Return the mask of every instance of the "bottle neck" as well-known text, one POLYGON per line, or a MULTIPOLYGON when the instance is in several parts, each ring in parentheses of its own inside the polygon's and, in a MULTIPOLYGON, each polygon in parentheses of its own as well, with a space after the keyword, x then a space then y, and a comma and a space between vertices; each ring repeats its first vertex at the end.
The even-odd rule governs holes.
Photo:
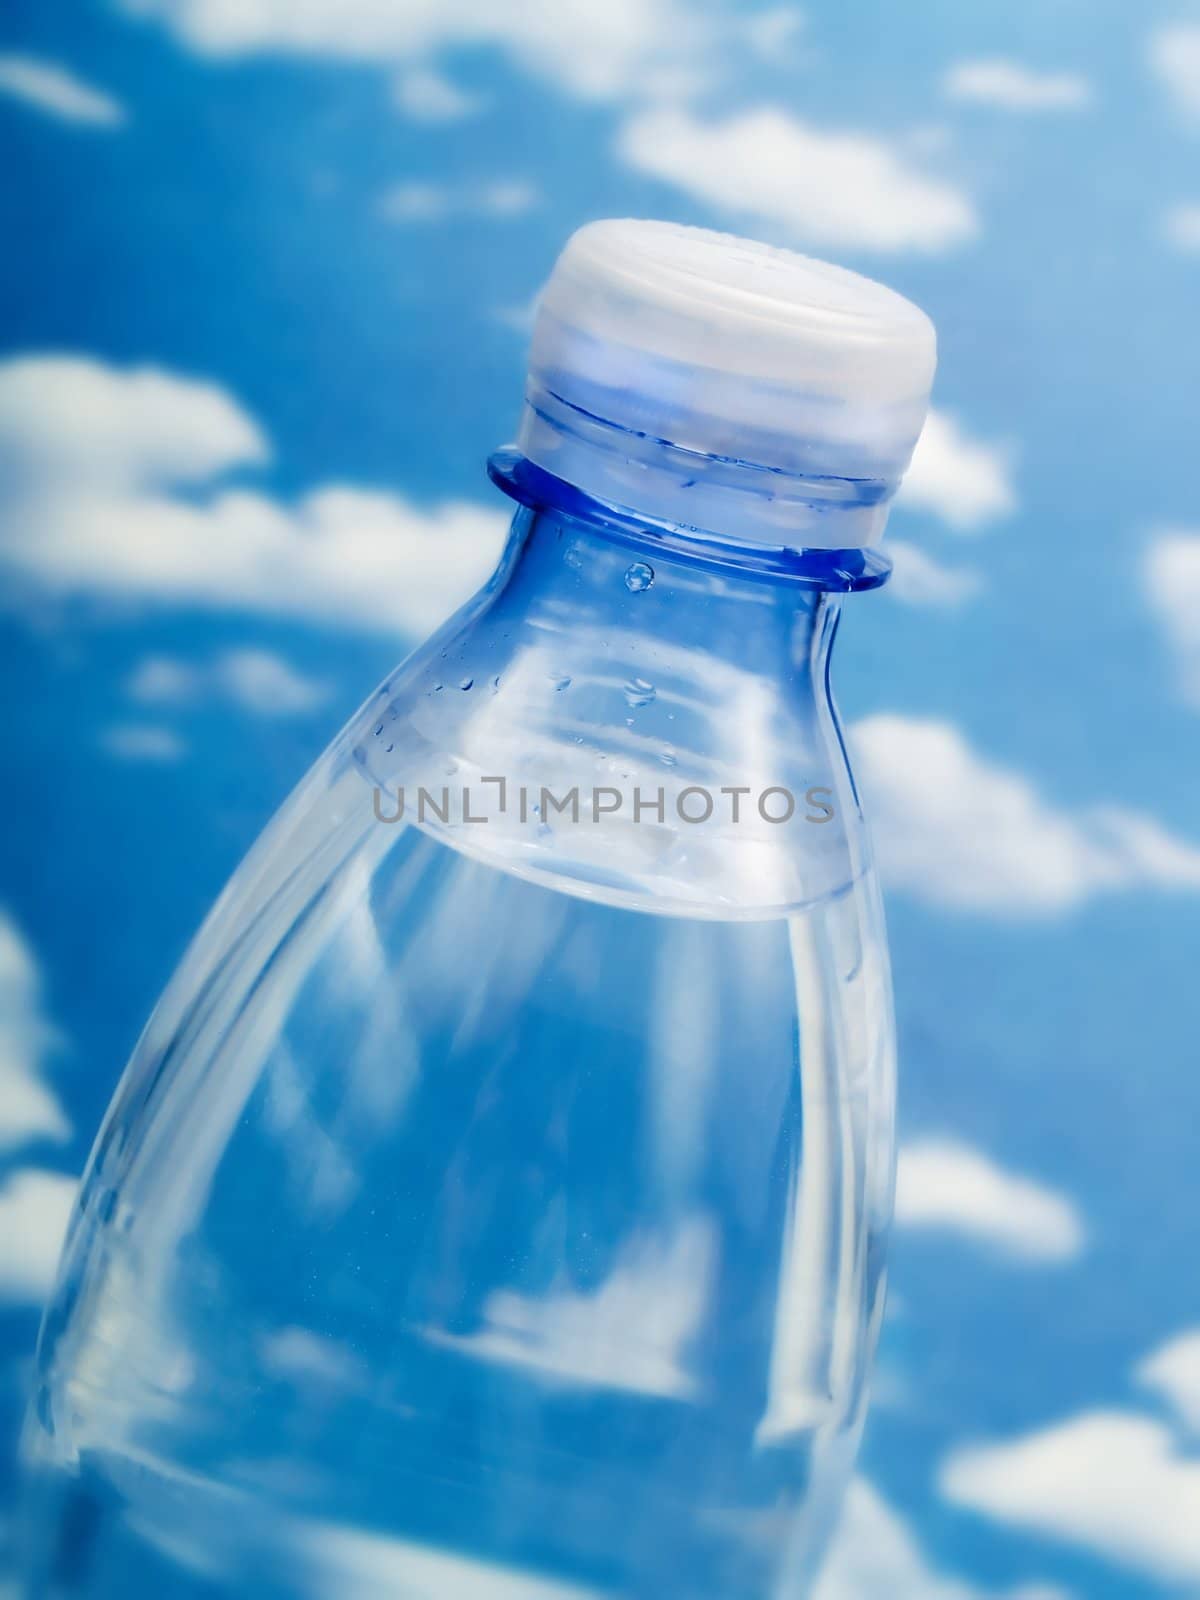
POLYGON ((621 667, 642 678, 669 659, 699 695, 704 684, 710 697, 722 680, 731 688, 755 680, 799 688, 824 683, 843 592, 882 583, 889 569, 877 551, 794 551, 717 539, 691 530, 634 518, 594 500, 518 458, 492 459, 492 479, 521 505, 499 576, 505 613, 520 615, 523 628, 544 643, 560 636, 563 660, 577 660, 589 644, 600 652, 608 669, 621 667))
MULTIPOLYGON (((584 676, 596 697, 600 684, 623 687, 671 674, 676 696, 703 713, 692 728, 697 756, 714 747, 728 750, 747 740, 781 770, 788 765, 786 739, 795 737, 802 748, 828 743, 832 759, 845 761, 829 691, 830 655, 844 594, 881 587, 891 573, 891 560, 878 549, 795 549, 735 540, 627 514, 546 473, 513 450, 504 450, 488 461, 492 480, 523 508, 516 518, 503 562, 489 589, 494 599, 478 626, 487 633, 505 621, 504 646, 523 638, 553 678, 584 676), (776 706, 774 727, 762 726, 751 705, 770 723, 766 707, 776 706)), ((634 725, 611 703, 597 709, 597 720, 634 725)))
POLYGON ((721 915, 768 915, 837 893, 861 871, 858 804, 829 693, 828 666, 843 592, 880 583, 887 566, 875 553, 785 552, 739 547, 627 519, 558 485, 528 477, 508 457, 492 466, 493 476, 520 504, 503 562, 483 592, 410 660, 385 691, 372 727, 354 759, 384 790, 452 787, 452 815, 444 829, 460 848, 565 881, 616 885, 632 903, 650 893, 721 915))
POLYGON ((636 542, 733 576, 775 580, 786 587, 843 594, 882 586, 890 575, 892 563, 885 553, 850 540, 844 546, 830 537, 839 524, 832 522, 812 545, 781 536, 773 539, 752 535, 717 534, 695 524, 656 514, 644 497, 637 497, 640 509, 634 512, 619 502, 597 496, 548 471, 515 448, 508 447, 493 454, 488 463, 489 477, 507 496, 533 511, 556 515, 593 529, 598 536, 636 542))

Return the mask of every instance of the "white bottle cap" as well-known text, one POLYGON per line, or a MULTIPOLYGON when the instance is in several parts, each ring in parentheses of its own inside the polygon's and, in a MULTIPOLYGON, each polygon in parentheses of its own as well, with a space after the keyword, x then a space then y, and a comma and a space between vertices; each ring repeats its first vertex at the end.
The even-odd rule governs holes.
POLYGON ((613 220, 587 224, 569 239, 543 292, 533 334, 519 449, 534 464, 592 496, 627 512, 740 540, 793 548, 853 548, 875 543, 924 421, 936 360, 934 328, 925 313, 899 294, 856 273, 782 249, 703 229, 653 221, 613 220))

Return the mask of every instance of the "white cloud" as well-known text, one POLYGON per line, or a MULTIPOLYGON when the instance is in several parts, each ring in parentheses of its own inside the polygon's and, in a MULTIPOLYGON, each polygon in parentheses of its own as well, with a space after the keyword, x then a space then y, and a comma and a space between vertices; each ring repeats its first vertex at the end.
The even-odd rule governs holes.
POLYGON ((11 917, 0 908, 0 1154, 40 1139, 63 1143, 71 1137, 71 1125, 53 1092, 43 1079, 46 1058, 56 1041, 56 1033, 43 1013, 42 982, 35 956, 11 917))
POLYGON ((684 1354, 704 1315, 713 1260, 711 1233, 706 1222, 695 1218, 670 1238, 633 1240, 619 1258, 609 1276, 592 1290, 582 1291, 565 1281, 552 1285, 543 1296, 526 1296, 513 1291, 497 1291, 488 1298, 483 1311, 484 1329, 466 1337, 430 1331, 432 1341, 468 1350, 474 1357, 529 1369, 551 1382, 611 1387, 633 1393, 685 1398, 692 1392, 694 1380, 687 1368, 684 1354))
POLYGON ((201 484, 233 467, 264 464, 270 449, 257 423, 217 385, 179 377, 155 368, 117 369, 86 357, 30 356, 0 362, 0 461, 39 487, 49 483, 128 491, 201 484))
POLYGON ((902 1227, 950 1230, 1028 1262, 1058 1263, 1079 1255, 1084 1243, 1083 1224, 1073 1203, 1065 1196, 1029 1178, 1003 1170, 976 1148, 947 1140, 926 1140, 907 1146, 901 1151, 897 1178, 896 1221, 902 1227))
POLYGON ((440 220, 454 210, 454 197, 446 186, 422 181, 412 180, 395 184, 384 191, 379 201, 379 213, 385 220, 398 223, 429 222, 440 220))
POLYGON ((1200 1435, 1200 1327, 1177 1337, 1155 1351, 1140 1364, 1135 1375, 1139 1382, 1154 1390, 1168 1402, 1184 1425, 1200 1435))
POLYGON ((532 333, 544 286, 540 286, 524 303, 500 306, 491 313, 496 320, 526 338, 532 333))
POLYGON ((1017 504, 1007 453, 1001 446, 984 444, 968 436, 954 416, 936 408, 931 409, 895 501, 898 507, 931 513, 958 530, 972 531, 985 523, 1013 513, 1017 504))
POLYGON ((1183 22, 1160 27, 1152 33, 1149 43, 1149 57, 1152 68, 1178 110, 1190 117, 1200 117, 1200 23, 1183 22))
POLYGON ((812 1600, 1069 1600, 1062 1590, 1044 1585, 1025 1585, 1000 1593, 980 1590, 964 1580, 937 1572, 931 1567, 907 1524, 867 1481, 857 1477, 850 1485, 838 1529, 813 1591, 812 1600))
POLYGON ((523 214, 541 204, 541 192, 533 182, 522 179, 495 180, 478 189, 478 206, 486 213, 497 216, 514 216, 523 214))
POLYGON ((956 63, 946 72, 943 87, 948 98, 962 102, 972 102, 1021 113, 1080 109, 1089 103, 1091 96, 1090 86, 1081 76, 1068 73, 1041 73, 1018 62, 1002 59, 981 59, 956 63))
POLYGON ((173 707, 184 706, 214 694, 256 714, 275 717, 302 714, 324 703, 330 697, 329 683, 304 675, 277 654, 257 647, 225 650, 208 663, 191 664, 170 656, 153 655, 140 662, 130 679, 127 693, 140 704, 173 707))
MULTIPOLYGON (((425 64, 435 52, 467 46, 497 48, 508 54, 519 67, 549 81, 555 87, 586 99, 611 100, 662 89, 667 76, 690 75, 710 56, 717 26, 710 8, 684 4, 679 0, 524 0, 519 4, 498 4, 490 0, 304 0, 120 0, 130 15, 159 18, 189 47, 213 57, 232 57, 261 52, 292 53, 367 62, 425 64)), ((736 42, 737 16, 731 9, 721 35, 736 42)))
POLYGON ((260 1357, 272 1376, 303 1386, 313 1384, 334 1389, 350 1390, 366 1388, 369 1383, 369 1369, 358 1354, 347 1344, 319 1335, 299 1326, 285 1326, 264 1337, 260 1345, 260 1357))
POLYGON ((127 120, 124 107, 109 94, 85 82, 57 63, 25 55, 0 54, 0 93, 19 100, 63 121, 112 130, 127 120))
POLYGON ((1029 1531, 1064 1540, 1155 1580, 1195 1586, 1200 1580, 1200 1459, 1183 1455, 1175 1447, 1169 1430, 1158 1422, 1127 1413, 1098 1411, 1080 1415, 1034 1434, 1005 1443, 964 1448, 948 1458, 939 1477, 942 1491, 951 1502, 1029 1531))
POLYGON ((0 561, 13 577, 59 597, 222 609, 297 618, 369 630, 424 633, 473 593, 499 557, 506 520, 503 511, 458 500, 423 509, 389 493, 336 484, 320 486, 292 503, 220 482, 227 472, 264 462, 269 448, 259 427, 222 389, 161 372, 127 371, 89 360, 46 357, 0 363, 0 561))
POLYGON ((397 108, 412 121, 430 124, 450 123, 475 115, 482 109, 484 103, 480 97, 468 93, 440 73, 427 66, 413 68, 398 75, 394 85, 394 98, 397 108))
POLYGON ((1164 630, 1174 654, 1180 694, 1193 706, 1200 708, 1200 532, 1180 529, 1163 531, 1152 543, 1147 554, 1143 575, 1144 588, 1151 608, 1164 630))
POLYGON ((1200 252, 1200 204, 1192 203, 1176 205, 1166 215, 1163 226, 1164 236, 1171 245, 1184 252, 1200 252))
POLYGON ((777 64, 781 56, 786 57, 806 31, 807 21, 803 11, 792 6, 782 5, 744 16, 742 25, 747 43, 754 54, 777 64))
POLYGON ((130 697, 142 704, 157 706, 178 706, 188 704, 201 696, 206 678, 204 670, 173 657, 156 655, 143 658, 130 678, 126 689, 130 697))
POLYGON ((100 746, 117 760, 132 763, 149 763, 157 765, 169 765, 179 762, 187 753, 187 746, 180 736, 171 729, 160 725, 141 723, 120 723, 103 728, 98 735, 100 746))
POLYGON ((951 723, 883 713, 862 720, 851 730, 856 763, 886 877, 893 885, 933 904, 960 910, 998 914, 1054 914, 1074 907, 1097 893, 1145 887, 1194 891, 1200 888, 1200 849, 1172 835, 1150 817, 1109 805, 1072 812, 1057 809, 1042 798, 1027 778, 981 758, 951 723))
POLYGON ((0 1302, 40 1305, 52 1287, 62 1241, 77 1187, 77 1179, 57 1173, 30 1168, 13 1171, 0 1189, 0 1302))
POLYGON ((923 607, 951 609, 957 607, 979 592, 981 585, 978 573, 970 569, 949 567, 939 562, 921 548, 906 541, 888 539, 887 548, 894 564, 888 591, 905 604, 923 607))
POLYGON ((404 224, 437 222, 454 215, 480 214, 500 218, 517 217, 541 204, 541 191, 529 180, 511 178, 454 188, 420 181, 406 181, 388 188, 379 199, 379 213, 385 220, 404 224))
POLYGON ((502 515, 465 502, 449 502, 424 511, 391 494, 332 486, 312 492, 290 507, 245 490, 218 494, 201 504, 151 497, 123 502, 93 498, 61 506, 61 520, 47 520, 46 535, 38 545, 5 543, 5 554, 24 573, 55 592, 88 596, 115 596, 152 603, 217 608, 332 622, 361 629, 424 633, 462 602, 486 577, 500 551, 504 522, 502 515))
POLYGON ((823 246, 865 249, 939 251, 961 242, 977 232, 970 200, 954 186, 911 165, 894 147, 872 134, 827 131, 800 122, 782 110, 762 107, 722 121, 705 121, 683 109, 663 107, 636 114, 624 124, 618 136, 617 152, 633 169, 653 175, 724 212, 823 246))
POLYGON ((452 1554, 434 1545, 423 1545, 373 1533, 342 1523, 322 1523, 310 1518, 284 1526, 288 1552, 296 1558, 296 1571, 303 1573, 302 1593, 310 1600, 378 1600, 389 1595, 407 1600, 464 1600, 611 1600, 612 1588, 600 1589, 562 1582, 518 1566, 483 1561, 469 1556, 452 1554))
POLYGON ((281 657, 264 649, 243 648, 227 650, 213 664, 214 680, 231 700, 249 710, 271 716, 283 716, 311 711, 328 699, 329 685, 298 672, 281 657))

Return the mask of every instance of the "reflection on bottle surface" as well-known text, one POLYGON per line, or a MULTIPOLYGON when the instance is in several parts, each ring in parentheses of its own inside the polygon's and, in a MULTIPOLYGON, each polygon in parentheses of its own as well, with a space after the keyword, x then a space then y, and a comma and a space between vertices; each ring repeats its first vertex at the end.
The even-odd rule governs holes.
POLYGON ((330 864, 324 832, 174 1019, 157 1017, 142 1048, 150 1055, 108 1125, 44 1341, 42 1384, 30 1430, 39 1508, 36 1595, 780 1595, 800 1576, 823 1471, 838 1480, 859 1409, 864 1352, 880 1289, 870 1220, 872 1120, 887 1041, 885 981, 851 893, 788 917, 746 920, 649 914, 523 880, 413 829, 373 825, 363 845, 330 864))

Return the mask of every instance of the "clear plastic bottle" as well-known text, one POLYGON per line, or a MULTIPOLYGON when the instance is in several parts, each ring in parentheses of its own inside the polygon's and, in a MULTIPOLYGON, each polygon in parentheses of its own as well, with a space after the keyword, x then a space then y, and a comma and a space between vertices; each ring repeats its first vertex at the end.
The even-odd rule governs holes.
POLYGON ((149 1022, 98 1138, 43 1331, 27 1433, 29 1595, 52 1597, 471 1597, 475 1600, 779 1600, 803 1595, 852 1458, 880 1310, 892 1181, 893 1050, 888 971, 876 884, 827 678, 841 595, 883 582, 888 564, 871 546, 919 428, 933 367, 932 329, 908 302, 854 275, 726 237, 656 224, 606 223, 576 234, 550 280, 535 335, 520 448, 495 457, 491 477, 518 505, 504 559, 488 586, 374 693, 283 807, 219 901, 149 1022))

